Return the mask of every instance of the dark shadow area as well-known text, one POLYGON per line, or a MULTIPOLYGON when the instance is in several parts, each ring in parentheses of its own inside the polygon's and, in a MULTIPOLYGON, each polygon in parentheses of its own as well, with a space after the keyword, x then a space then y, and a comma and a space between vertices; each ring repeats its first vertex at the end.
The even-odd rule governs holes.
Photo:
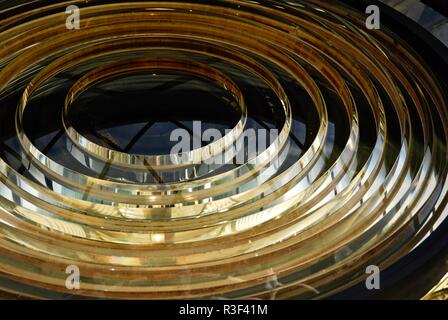
POLYGON ((423 3, 431 7, 440 13, 445 14, 443 15, 448 16, 448 1, 444 0, 422 0, 423 3))

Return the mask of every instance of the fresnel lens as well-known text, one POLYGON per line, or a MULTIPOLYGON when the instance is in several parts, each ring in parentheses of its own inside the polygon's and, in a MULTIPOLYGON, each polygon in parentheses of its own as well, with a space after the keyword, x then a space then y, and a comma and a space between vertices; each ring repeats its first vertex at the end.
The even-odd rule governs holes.
POLYGON ((419 53, 386 26, 371 31, 365 27, 366 15, 336 1, 199 1, 54 1, 30 1, 20 5, 5 5, 0 12, 0 281, 1 291, 32 297, 56 297, 71 294, 87 297, 116 298, 254 298, 273 299, 330 297, 365 280, 369 265, 384 270, 418 248, 441 225, 446 216, 448 152, 447 84, 419 53), (68 28, 66 6, 79 7, 79 28, 68 28), (66 281, 74 272, 79 273, 79 286, 66 281))

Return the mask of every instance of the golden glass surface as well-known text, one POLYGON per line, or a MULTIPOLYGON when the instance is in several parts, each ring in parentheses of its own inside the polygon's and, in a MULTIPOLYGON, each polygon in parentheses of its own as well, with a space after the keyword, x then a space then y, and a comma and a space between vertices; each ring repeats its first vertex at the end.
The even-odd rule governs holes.
POLYGON ((0 284, 0 290, 39 298, 38 288, 63 294, 74 293, 65 287, 67 265, 79 266, 82 286, 75 294, 88 297, 156 299, 187 298, 248 298, 252 299, 325 298, 365 280, 367 265, 387 268, 412 251, 446 218, 448 153, 446 147, 448 129, 446 84, 440 83, 423 60, 409 45, 388 30, 370 31, 365 28, 365 15, 328 1, 240 1, 221 0, 210 2, 134 2, 68 1, 15 14, 0 22, 0 102, 9 106, 0 116, 11 125, 2 130, 0 165, 0 275, 31 287, 25 290, 0 284), (161 71, 201 78, 227 93, 225 98, 240 118, 224 137, 185 154, 187 161, 173 162, 170 154, 139 154, 104 145, 84 135, 69 118, 79 98, 107 80, 137 74, 147 79, 161 71), (230 152, 231 161, 222 165, 197 164, 197 159, 207 160, 224 154, 252 122, 261 108, 263 122, 278 128, 278 136, 267 146, 241 164, 233 162, 238 154, 230 152), (55 96, 60 143, 57 155, 46 150, 33 135, 31 110, 47 111, 49 98, 55 96), (67 30, 65 8, 71 4, 81 6, 81 29, 67 30), (65 74, 71 74, 68 80, 58 81, 65 74))

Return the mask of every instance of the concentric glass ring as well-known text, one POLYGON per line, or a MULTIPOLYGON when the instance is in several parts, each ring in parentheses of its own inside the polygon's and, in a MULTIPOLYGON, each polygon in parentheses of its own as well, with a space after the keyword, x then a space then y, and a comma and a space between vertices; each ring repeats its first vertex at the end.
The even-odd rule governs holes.
MULTIPOLYGON (((106 298, 325 298, 364 280, 366 267, 375 264, 383 270, 413 250, 446 218, 447 184, 447 88, 417 52, 385 27, 374 32, 365 28, 365 15, 334 1, 240 1, 222 0, 207 2, 189 0, 180 2, 72 1, 41 6, 25 5, 0 11, 0 100, 3 106, 0 165, 0 289, 32 297, 46 297, 53 293, 106 298), (132 152, 132 145, 122 146, 117 142, 101 145, 79 131, 68 116, 83 93, 110 90, 103 82, 139 74, 135 83, 149 86, 147 91, 168 101, 176 87, 196 82, 181 78, 192 74, 229 94, 218 98, 229 103, 240 114, 235 126, 221 137, 184 153, 186 160, 173 153, 150 155, 132 152), (81 286, 75 293, 66 287, 67 267, 75 265, 80 269, 81 286), (80 6, 80 29, 67 29, 65 8, 69 5, 80 6), (159 71, 178 73, 167 93, 153 84, 159 71), (251 137, 257 139, 257 149, 250 152, 251 137), (271 131, 263 142, 257 133, 271 131), (46 116, 44 126, 36 120, 46 116)), ((86 96, 89 113, 96 107, 98 95, 86 96)), ((196 97, 193 108, 200 105, 202 97, 196 97)))

